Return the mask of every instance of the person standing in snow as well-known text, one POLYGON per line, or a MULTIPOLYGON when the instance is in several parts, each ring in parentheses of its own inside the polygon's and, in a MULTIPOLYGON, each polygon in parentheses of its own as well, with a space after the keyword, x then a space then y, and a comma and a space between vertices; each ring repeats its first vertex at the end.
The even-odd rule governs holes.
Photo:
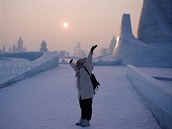
POLYGON ((80 120, 76 123, 77 126, 81 126, 83 127, 90 126, 90 122, 92 115, 92 105, 94 93, 92 83, 90 79, 90 77, 84 68, 85 66, 89 73, 92 73, 93 67, 92 62, 93 52, 97 45, 91 47, 88 57, 82 58, 77 60, 76 64, 74 63, 72 58, 69 63, 72 68, 73 68, 76 73, 75 75, 76 79, 76 84, 78 92, 79 105, 80 105, 81 112, 81 116, 80 120))

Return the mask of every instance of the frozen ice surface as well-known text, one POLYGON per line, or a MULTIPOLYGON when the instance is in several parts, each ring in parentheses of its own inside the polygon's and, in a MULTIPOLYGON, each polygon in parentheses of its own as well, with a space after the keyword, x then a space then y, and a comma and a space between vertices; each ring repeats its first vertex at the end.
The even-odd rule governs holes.
MULTIPOLYGON (((24 80, 13 84, 12 86, 0 89, 0 129, 82 129, 82 127, 75 126, 75 122, 80 118, 80 112, 79 105, 77 97, 77 93, 75 85, 75 74, 71 67, 64 65, 60 65, 59 67, 47 71, 30 78, 24 80)), ((126 76, 127 68, 123 66, 107 67, 101 66, 94 68, 94 72, 100 82, 101 86, 95 96, 93 104, 93 116, 91 122, 91 126, 84 129, 160 129, 155 120, 150 112, 146 107, 133 88, 128 81, 126 76)))

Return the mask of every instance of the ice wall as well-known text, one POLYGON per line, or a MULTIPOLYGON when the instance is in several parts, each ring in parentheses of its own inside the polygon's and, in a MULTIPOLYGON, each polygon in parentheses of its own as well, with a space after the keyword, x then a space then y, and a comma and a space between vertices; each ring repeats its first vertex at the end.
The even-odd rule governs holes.
POLYGON ((168 89, 165 85, 165 84, 155 79, 151 76, 142 72, 137 68, 133 66, 128 66, 127 76, 129 80, 132 84, 136 90, 145 102, 150 111, 151 111, 158 122, 162 127, 164 129, 172 129, 172 90, 168 89))
POLYGON ((22 80, 26 78, 31 77, 39 73, 47 70, 58 66, 59 64, 59 60, 58 53, 56 52, 45 52, 41 57, 33 61, 22 61, 24 60, 18 61, 11 61, 10 65, 9 63, 5 63, 4 66, 1 61, 0 64, 0 88, 3 88, 8 86, 18 81, 22 80))
POLYGON ((21 58, 26 59, 32 61, 36 60, 36 59, 41 57, 44 53, 42 52, 16 52, 12 53, 0 53, 0 59, 7 58, 21 58))

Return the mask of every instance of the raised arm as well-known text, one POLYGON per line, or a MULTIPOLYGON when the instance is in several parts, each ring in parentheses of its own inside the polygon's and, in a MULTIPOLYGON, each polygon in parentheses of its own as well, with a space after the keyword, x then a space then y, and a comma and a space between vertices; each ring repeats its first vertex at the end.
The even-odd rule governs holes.
POLYGON ((75 72, 76 70, 76 68, 74 62, 73 64, 73 59, 71 59, 69 63, 70 65, 74 70, 75 72))
POLYGON ((92 63, 93 53, 94 49, 98 46, 96 44, 95 46, 91 46, 93 47, 91 48, 87 58, 86 65, 86 66, 90 73, 92 68, 92 63))

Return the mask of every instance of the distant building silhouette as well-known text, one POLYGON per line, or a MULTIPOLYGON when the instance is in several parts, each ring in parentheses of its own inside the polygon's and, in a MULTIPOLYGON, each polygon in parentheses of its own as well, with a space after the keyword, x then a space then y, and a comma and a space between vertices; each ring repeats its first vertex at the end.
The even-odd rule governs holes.
POLYGON ((6 52, 6 49, 4 45, 2 48, 2 52, 6 52))
POLYGON ((102 47, 100 51, 100 55, 105 55, 110 54, 108 52, 108 48, 102 47))
POLYGON ((23 51, 23 41, 21 37, 20 37, 18 41, 18 49, 17 47, 18 51, 23 51))
POLYGON ((76 46, 74 48, 74 56, 83 57, 87 56, 86 55, 86 52, 85 54, 84 50, 81 49, 81 43, 79 41, 76 46))
POLYGON ((40 51, 43 52, 47 52, 48 51, 47 44, 45 40, 43 40, 41 44, 40 51))
MULTIPOLYGON (((15 44, 12 46, 12 52, 25 52, 27 50, 26 47, 24 47, 23 41, 21 37, 20 37, 17 43, 17 47, 15 44)), ((9 53, 10 51, 11 47, 10 49, 9 47, 9 53)))
POLYGON ((10 46, 8 51, 11 52, 12 52, 12 50, 10 46))
POLYGON ((17 42, 17 44, 13 44, 13 45, 8 47, 8 44, 6 44, 6 45, 2 47, 1 52, 23 52, 27 51, 26 47, 24 47, 24 45, 23 41, 21 37, 20 36, 17 42))
POLYGON ((15 52, 17 51, 17 48, 15 44, 12 46, 12 51, 15 52))
POLYGON ((65 57, 66 56, 66 52, 67 51, 63 50, 59 52, 59 56, 61 57, 65 57))

